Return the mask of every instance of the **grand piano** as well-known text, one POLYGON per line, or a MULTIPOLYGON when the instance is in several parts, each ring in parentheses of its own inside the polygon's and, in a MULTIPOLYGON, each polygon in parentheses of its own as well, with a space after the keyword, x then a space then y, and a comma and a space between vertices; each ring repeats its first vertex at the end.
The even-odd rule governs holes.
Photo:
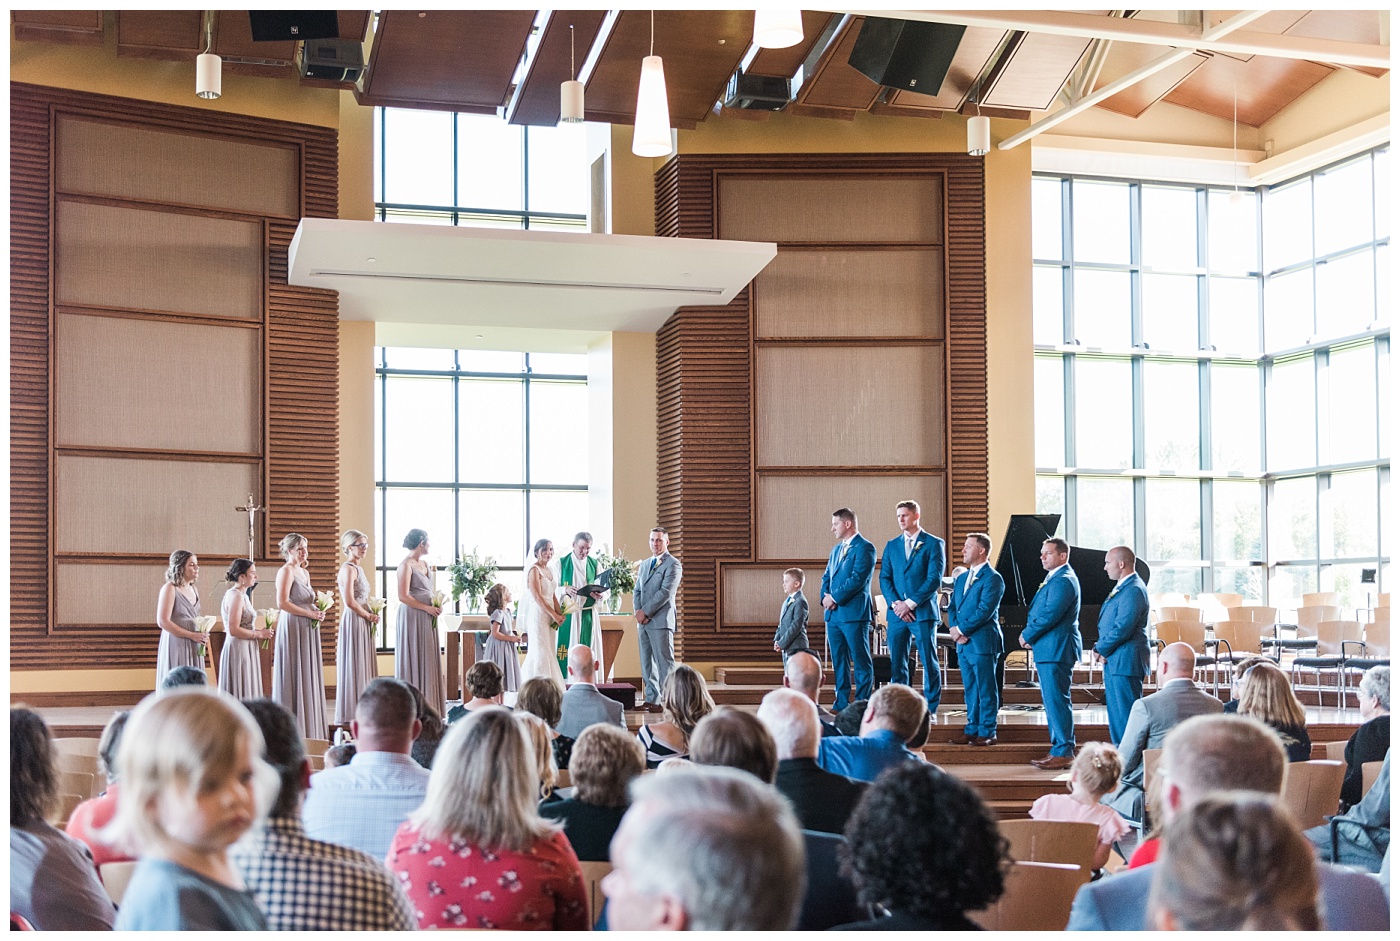
MULTIPOLYGON (((996 569, 1006 583, 1000 613, 1005 648, 997 669, 998 686, 1004 686, 1004 665, 1008 653, 1020 650, 1019 640, 1026 621, 1031 599, 1046 575, 1039 557, 1043 542, 1053 536, 1061 519, 1060 514, 1016 514, 1011 517, 997 557, 996 569)), ((1088 650, 1097 641, 1099 609, 1116 585, 1104 570, 1107 549, 1071 546, 1069 564, 1081 585, 1081 606, 1079 623, 1084 649, 1088 650)), ((1136 563, 1136 572, 1146 583, 1150 577, 1149 567, 1139 558, 1136 563)))

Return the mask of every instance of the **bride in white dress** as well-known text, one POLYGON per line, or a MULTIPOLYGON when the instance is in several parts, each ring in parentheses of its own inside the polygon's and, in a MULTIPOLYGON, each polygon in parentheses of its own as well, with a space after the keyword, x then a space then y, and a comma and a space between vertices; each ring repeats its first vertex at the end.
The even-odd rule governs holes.
POLYGON ((539 539, 534 546, 535 563, 526 572, 526 590, 523 594, 517 626, 525 628, 529 641, 529 648, 521 669, 520 678, 521 683, 532 677, 545 677, 563 689, 564 679, 557 658, 557 625, 562 623, 564 616, 555 597, 556 581, 549 567, 554 551, 552 543, 546 539, 539 539))

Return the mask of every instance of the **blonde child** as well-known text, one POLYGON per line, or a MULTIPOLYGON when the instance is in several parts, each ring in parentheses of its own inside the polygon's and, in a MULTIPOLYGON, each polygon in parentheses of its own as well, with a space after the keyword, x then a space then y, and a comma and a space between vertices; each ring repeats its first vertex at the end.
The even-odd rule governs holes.
POLYGON ((129 845, 140 857, 117 916, 115 930, 267 930, 265 919, 228 860, 227 848, 264 817, 278 791, 279 775, 262 760, 263 739, 256 721, 238 701, 212 690, 193 688, 146 699, 134 712, 124 733, 117 760, 122 784, 116 816, 102 837, 129 845))
POLYGON ((518 692, 520 667, 517 650, 521 637, 514 632, 514 620, 509 608, 512 599, 508 586, 498 582, 486 593, 485 602, 490 620, 490 635, 485 645, 484 658, 500 668, 503 679, 503 690, 507 692, 518 692))
POLYGON ((1089 742, 1083 746, 1071 766, 1068 795, 1052 794, 1039 797, 1031 807, 1030 818, 1040 820, 1095 823, 1099 828, 1099 844, 1094 857, 1094 869, 1101 869, 1107 864, 1113 845, 1129 831, 1130 826, 1114 809, 1101 803, 1101 799, 1117 788, 1122 770, 1121 758, 1114 746, 1101 742, 1089 742))

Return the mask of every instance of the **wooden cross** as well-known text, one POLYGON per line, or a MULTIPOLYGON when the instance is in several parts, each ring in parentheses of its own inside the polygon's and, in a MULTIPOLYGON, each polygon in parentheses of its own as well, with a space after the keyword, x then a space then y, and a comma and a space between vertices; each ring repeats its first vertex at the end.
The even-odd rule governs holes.
POLYGON ((244 512, 248 515, 248 560, 255 561, 254 549, 255 537, 255 516, 257 512, 264 511, 265 507, 254 504, 253 496, 249 494, 245 505, 236 507, 235 511, 244 512))

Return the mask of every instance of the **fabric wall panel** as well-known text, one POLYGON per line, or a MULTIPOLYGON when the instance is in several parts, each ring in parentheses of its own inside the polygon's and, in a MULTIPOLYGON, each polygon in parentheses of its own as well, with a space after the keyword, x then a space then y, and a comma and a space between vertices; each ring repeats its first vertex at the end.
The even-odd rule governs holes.
POLYGON ((876 544, 877 554, 896 532, 895 504, 909 498, 920 503, 923 529, 940 534, 945 527, 944 478, 940 475, 872 476, 863 475, 809 476, 763 475, 758 483, 758 554, 760 559, 799 559, 826 560, 835 541, 830 529, 832 511, 847 506, 856 513, 861 533, 876 544))
POLYGON ((943 236, 942 183, 937 177, 830 177, 795 175, 778 177, 739 176, 720 180, 719 238, 797 243, 814 242, 908 242, 942 244, 943 236))
POLYGON ((258 453, 262 450, 262 332, 257 329, 151 320, 65 314, 58 317, 56 345, 55 434, 56 445, 258 453))
POLYGON ((941 250, 900 250, 878 251, 823 249, 798 251, 781 251, 755 280, 755 334, 759 339, 822 337, 944 337, 944 285, 941 250))
POLYGON ((299 218, 300 149, 290 144, 261 143, 220 136, 103 121, 60 113, 57 122, 55 181, 58 191, 201 207, 268 216, 299 218))

